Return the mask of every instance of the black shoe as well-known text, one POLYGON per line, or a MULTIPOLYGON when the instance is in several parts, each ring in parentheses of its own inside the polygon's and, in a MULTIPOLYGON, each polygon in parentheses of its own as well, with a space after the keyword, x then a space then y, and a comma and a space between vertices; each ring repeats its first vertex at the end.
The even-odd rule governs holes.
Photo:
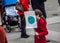
POLYGON ((50 40, 47 40, 47 42, 50 42, 50 40))
POLYGON ((27 38, 31 36, 28 35, 23 35, 25 36, 21 35, 21 38, 27 38))

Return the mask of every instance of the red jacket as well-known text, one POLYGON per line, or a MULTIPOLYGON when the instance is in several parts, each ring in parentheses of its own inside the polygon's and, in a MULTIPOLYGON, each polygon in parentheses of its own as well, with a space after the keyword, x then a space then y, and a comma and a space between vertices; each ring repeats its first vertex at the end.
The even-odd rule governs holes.
MULTIPOLYGON (((29 5, 28 4, 28 0, 20 0, 20 3, 21 1, 23 8, 26 10, 24 11, 28 11, 29 5)), ((23 15, 24 13, 25 12, 18 11, 18 14, 23 15)))
POLYGON ((48 33, 46 26, 46 22, 41 18, 40 17, 39 21, 37 21, 38 28, 35 29, 35 33, 36 32, 40 35, 36 36, 36 34, 34 38, 35 43, 46 43, 46 39, 45 35, 49 34, 48 33), (38 37, 39 37, 39 38, 38 39, 38 37))
POLYGON ((0 43, 7 43, 7 41, 6 34, 3 27, 1 25, 0 28, 0 43))

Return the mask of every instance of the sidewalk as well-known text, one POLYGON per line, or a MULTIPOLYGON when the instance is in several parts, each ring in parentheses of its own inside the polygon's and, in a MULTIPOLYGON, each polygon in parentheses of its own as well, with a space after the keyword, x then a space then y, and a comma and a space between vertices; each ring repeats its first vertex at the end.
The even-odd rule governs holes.
POLYGON ((58 3, 58 0, 47 0, 46 4, 45 2, 46 7, 47 17, 49 17, 60 16, 60 7, 58 3), (57 15, 56 16, 56 14, 57 14, 57 15))

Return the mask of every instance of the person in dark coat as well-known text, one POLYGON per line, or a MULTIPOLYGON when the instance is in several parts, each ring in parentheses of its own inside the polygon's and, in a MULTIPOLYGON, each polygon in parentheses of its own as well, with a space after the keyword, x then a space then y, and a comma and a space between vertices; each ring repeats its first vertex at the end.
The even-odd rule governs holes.
POLYGON ((43 17, 40 16, 42 16, 42 12, 39 10, 37 9, 35 10, 37 22, 37 28, 35 28, 35 34, 34 39, 34 43, 48 43, 46 41, 46 37, 45 37, 48 33, 47 27, 46 26, 46 22, 43 17))
POLYGON ((45 8, 45 4, 43 3, 47 0, 31 0, 31 2, 33 10, 38 9, 42 11, 43 13, 43 17, 46 19, 47 18, 45 8))

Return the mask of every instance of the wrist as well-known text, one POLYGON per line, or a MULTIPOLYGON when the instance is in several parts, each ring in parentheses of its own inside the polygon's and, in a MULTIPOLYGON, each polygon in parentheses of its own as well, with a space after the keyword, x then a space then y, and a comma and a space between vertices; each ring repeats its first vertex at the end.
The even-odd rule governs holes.
POLYGON ((37 32, 34 34, 39 35, 37 32))

